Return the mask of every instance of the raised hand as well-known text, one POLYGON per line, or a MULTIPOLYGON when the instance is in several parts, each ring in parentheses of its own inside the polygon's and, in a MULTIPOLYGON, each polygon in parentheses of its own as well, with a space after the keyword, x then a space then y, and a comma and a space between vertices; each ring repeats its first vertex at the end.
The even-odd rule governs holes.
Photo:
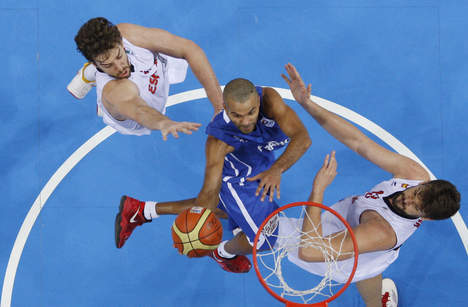
POLYGON ((335 151, 332 151, 331 154, 327 154, 325 158, 324 162, 321 168, 317 173, 315 177, 313 185, 313 189, 317 192, 324 192, 325 190, 331 183, 334 179, 337 173, 337 162, 335 156, 335 151))
POLYGON ((286 75, 282 74, 281 75, 288 84, 290 88, 295 100, 301 104, 305 104, 310 97, 311 93, 311 83, 306 87, 300 75, 296 69, 292 64, 288 63, 285 68, 289 76, 289 79, 286 75))
POLYGON ((192 131, 197 131, 201 124, 197 123, 189 122, 178 122, 170 120, 166 120, 161 126, 160 130, 164 141, 168 140, 167 139, 167 137, 170 133, 173 137, 177 138, 179 137, 178 132, 181 132, 187 134, 192 134, 192 131))

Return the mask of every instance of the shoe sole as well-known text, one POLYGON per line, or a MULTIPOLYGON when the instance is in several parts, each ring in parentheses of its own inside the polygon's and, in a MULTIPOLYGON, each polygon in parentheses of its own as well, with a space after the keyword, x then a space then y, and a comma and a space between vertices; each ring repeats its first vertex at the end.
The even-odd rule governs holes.
POLYGON ((85 97, 79 97, 76 95, 71 91, 67 88, 67 91, 75 98, 79 100, 81 100, 85 97))
POLYGON ((123 245, 119 247, 120 235, 121 230, 122 230, 121 226, 121 222, 122 218, 121 216, 123 208, 124 203, 127 197, 122 195, 119 207, 119 212, 116 216, 115 223, 115 243, 117 248, 121 248, 123 245))

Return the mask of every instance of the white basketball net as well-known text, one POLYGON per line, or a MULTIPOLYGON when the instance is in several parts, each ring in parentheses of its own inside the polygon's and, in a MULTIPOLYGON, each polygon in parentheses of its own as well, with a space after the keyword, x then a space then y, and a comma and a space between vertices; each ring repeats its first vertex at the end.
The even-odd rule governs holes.
MULTIPOLYGON (((328 236, 324 237, 320 235, 318 230, 320 225, 313 224, 305 209, 305 206, 301 207, 294 207, 296 210, 287 209, 280 212, 270 220, 280 219, 280 230, 277 235, 263 229, 262 234, 271 238, 276 237, 277 239, 273 247, 267 239, 267 241, 270 246, 270 250, 257 253, 258 268, 264 280, 269 287, 282 297, 294 302, 313 303, 322 301, 334 295, 347 280, 350 274, 349 265, 349 260, 353 261, 354 252, 345 252, 342 250, 344 239, 348 236, 348 232, 344 224, 336 217, 336 222, 343 226, 344 230, 328 236), (314 284, 306 283, 306 289, 299 290, 290 285, 293 280, 292 277, 284 278, 284 269, 293 265, 289 260, 283 262, 291 254, 297 254, 298 247, 312 247, 322 252, 325 261, 321 263, 312 263, 321 265, 320 277, 315 277, 314 284), (302 217, 309 220, 313 227, 312 231, 302 232, 302 217), (335 237, 340 237, 341 243, 338 248, 333 249, 330 242, 335 237), (348 260, 342 261, 337 261, 338 256, 348 255, 352 257, 348 260), (348 262, 346 270, 343 262, 348 262), (340 280, 340 282, 335 281, 334 278, 340 280), (285 234, 284 228, 288 229, 285 234), (297 216, 299 218, 290 218, 297 216), (341 277, 342 281, 337 276, 341 277)), ((300 276, 294 277, 294 281, 312 273, 300 270, 300 276)))

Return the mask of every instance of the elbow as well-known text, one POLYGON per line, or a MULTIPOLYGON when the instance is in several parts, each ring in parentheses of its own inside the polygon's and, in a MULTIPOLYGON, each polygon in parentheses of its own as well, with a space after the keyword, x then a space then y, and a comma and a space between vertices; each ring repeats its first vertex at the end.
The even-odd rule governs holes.
POLYGON ((309 135, 307 133, 307 137, 304 142, 304 148, 306 152, 312 144, 312 141, 309 135))
POLYGON ((314 249, 311 250, 305 247, 299 247, 298 250, 298 258, 306 262, 319 262, 323 261, 323 257, 314 254, 314 249))
POLYGON ((305 153, 309 148, 312 144, 312 141, 308 133, 306 132, 305 134, 301 134, 300 137, 297 138, 297 142, 302 150, 303 153, 305 153))
POLYGON ((186 40, 186 46, 185 51, 183 57, 186 60, 190 62, 192 59, 193 58, 197 58, 201 55, 204 56, 205 54, 202 48, 192 40, 186 40))
POLYGON ((305 248, 299 247, 298 250, 298 257, 300 260, 307 261, 307 257, 305 252, 304 249, 305 248))

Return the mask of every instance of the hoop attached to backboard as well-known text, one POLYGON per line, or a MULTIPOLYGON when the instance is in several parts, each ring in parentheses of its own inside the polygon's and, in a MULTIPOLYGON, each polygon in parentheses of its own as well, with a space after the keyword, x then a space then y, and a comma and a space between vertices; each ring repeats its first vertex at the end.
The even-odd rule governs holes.
MULTIPOLYGON (((346 220, 334 210, 321 204, 312 202, 296 202, 281 207, 273 212, 263 221, 256 234, 253 247, 253 260, 256 273, 259 280, 263 286, 273 297, 282 302, 288 307, 311 306, 321 307, 326 306, 344 292, 353 279, 358 264, 358 246, 352 229, 346 220), (323 275, 319 274, 323 279, 313 288, 306 290, 298 290, 293 288, 283 275, 285 269, 291 262, 283 264, 282 260, 288 257, 289 253, 297 253, 299 246, 312 246, 312 248, 321 250, 324 254, 331 250, 336 257, 331 257, 329 252, 324 258, 324 266, 327 271, 323 275), (305 210, 306 206, 315 206, 328 211, 328 215, 340 221, 343 225, 339 238, 344 242, 345 238, 350 237, 353 243, 353 252, 347 252, 333 249, 330 244, 333 233, 323 238, 321 230, 323 225, 313 225, 314 231, 303 232, 301 227, 303 220, 307 218, 312 221, 305 210), (337 260, 340 255, 348 259, 348 267, 343 278, 344 282, 335 282, 333 275, 336 271, 343 275, 338 264, 342 262, 337 260), (257 251, 257 246, 262 246, 266 240, 270 248, 257 251), (295 297, 300 297, 302 302, 293 301, 295 297), (282 231, 282 227, 289 230, 288 234, 282 231), (336 292, 329 289, 340 288, 336 292), (290 223, 295 226, 284 225, 290 223), (266 272, 264 277, 261 272, 266 272), (300 217, 292 217, 296 215, 300 217)), ((306 274, 314 275, 308 272, 302 271, 306 274)))

